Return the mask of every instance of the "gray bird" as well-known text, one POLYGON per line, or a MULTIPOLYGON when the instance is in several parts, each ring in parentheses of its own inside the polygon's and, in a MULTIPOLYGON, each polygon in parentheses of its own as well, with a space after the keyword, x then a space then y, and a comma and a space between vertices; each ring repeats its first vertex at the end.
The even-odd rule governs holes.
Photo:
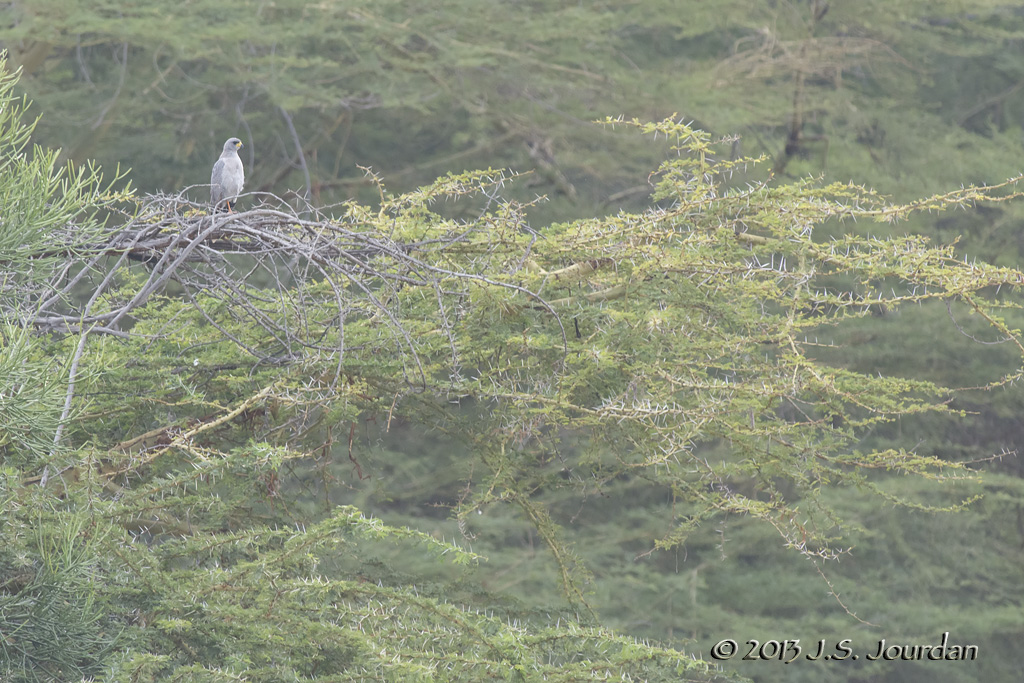
POLYGON ((214 211, 219 211, 225 204, 230 214, 244 185, 244 173, 242 163, 237 151, 242 148, 243 144, 238 138, 232 137, 224 143, 222 152, 219 158, 213 166, 211 177, 211 202, 214 207, 214 211))

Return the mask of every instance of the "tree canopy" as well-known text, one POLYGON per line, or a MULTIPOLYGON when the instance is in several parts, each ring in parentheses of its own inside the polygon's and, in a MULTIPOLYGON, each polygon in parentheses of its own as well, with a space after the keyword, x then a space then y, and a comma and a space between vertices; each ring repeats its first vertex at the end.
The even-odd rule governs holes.
POLYGON ((721 680, 936 680, 928 662, 865 662, 868 641, 933 642, 947 629, 958 642, 983 643, 987 657, 974 668, 943 668, 939 680, 1011 679, 1020 618, 1020 467, 1013 458, 1023 357, 1016 234, 1019 146, 1015 60, 994 58, 1016 39, 1017 14, 990 3, 729 3, 356 3, 189 4, 188 13, 147 1, 126 7, 55 1, 15 4, 0 38, 23 73, 0 83, 0 276, 0 496, 6 521, 0 553, 0 665, 5 680, 480 680, 721 680), (832 635, 856 639, 859 663, 718 661, 709 653, 717 640, 801 638, 805 649, 832 635), (250 190, 234 214, 210 214, 202 185, 224 137, 245 139, 250 190), (27 117, 16 87, 33 95, 43 120, 27 117))

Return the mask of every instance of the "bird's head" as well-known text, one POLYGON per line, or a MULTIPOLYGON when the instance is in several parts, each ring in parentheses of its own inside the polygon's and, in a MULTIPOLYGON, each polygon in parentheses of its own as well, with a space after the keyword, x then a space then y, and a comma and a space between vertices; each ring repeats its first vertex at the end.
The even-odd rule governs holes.
POLYGON ((223 148, 224 151, 233 151, 238 150, 244 147, 244 146, 241 140, 235 137, 232 137, 225 142, 223 148))

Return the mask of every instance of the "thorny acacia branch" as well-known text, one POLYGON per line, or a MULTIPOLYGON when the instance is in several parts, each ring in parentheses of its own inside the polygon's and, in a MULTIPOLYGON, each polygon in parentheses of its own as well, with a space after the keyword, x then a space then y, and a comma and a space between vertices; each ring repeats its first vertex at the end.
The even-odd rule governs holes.
POLYGON ((415 359, 421 382, 424 374, 412 338, 392 310, 391 296, 405 286, 439 288, 439 280, 473 281, 514 289, 537 301, 540 307, 555 313, 536 293, 480 273, 456 271, 433 264, 425 255, 450 249, 465 239, 465 233, 416 243, 403 243, 351 217, 333 218, 303 206, 301 215, 273 196, 247 212, 209 215, 203 207, 177 196, 147 196, 138 213, 100 244, 91 245, 83 259, 81 250, 62 253, 58 240, 53 253, 67 259, 47 285, 18 297, 22 301, 35 301, 31 315, 21 318, 23 324, 47 332, 97 333, 125 337, 131 334, 125 319, 172 283, 184 289, 185 297, 199 307, 195 294, 202 293, 225 302, 239 315, 253 319, 275 343, 275 351, 245 347, 262 363, 283 364, 297 358, 300 347, 344 354, 344 320, 355 309, 357 296, 365 314, 367 306, 385 321, 415 359), (322 346, 323 330, 295 329, 267 314, 265 304, 272 299, 293 302, 323 297, 322 284, 327 286, 336 308, 335 324, 341 333, 334 346, 322 346), (145 268, 145 279, 128 298, 117 298, 116 275, 141 263, 145 268), (85 291, 89 303, 77 304, 85 291), (261 283, 256 289, 245 285, 253 282, 261 283))

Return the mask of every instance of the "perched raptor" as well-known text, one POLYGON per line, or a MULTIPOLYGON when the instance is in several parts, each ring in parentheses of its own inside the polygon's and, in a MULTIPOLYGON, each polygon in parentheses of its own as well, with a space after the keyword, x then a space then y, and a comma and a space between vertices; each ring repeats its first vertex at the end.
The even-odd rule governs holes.
POLYGON ((243 187, 244 181, 244 173, 242 163, 237 151, 242 148, 243 144, 238 138, 232 137, 224 143, 222 152, 219 158, 213 166, 211 177, 211 201, 215 211, 220 210, 225 204, 229 213, 231 212, 243 187))

